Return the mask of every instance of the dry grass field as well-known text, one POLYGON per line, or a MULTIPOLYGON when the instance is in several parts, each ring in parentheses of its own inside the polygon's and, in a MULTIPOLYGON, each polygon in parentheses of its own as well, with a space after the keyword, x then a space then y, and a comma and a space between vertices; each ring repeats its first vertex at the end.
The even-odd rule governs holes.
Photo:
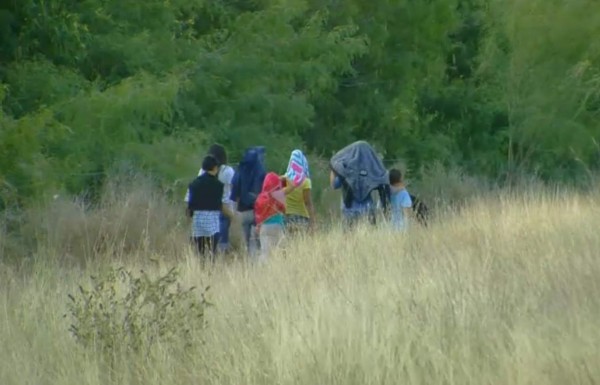
MULTIPOLYGON (((363 227, 349 234, 334 226, 310 238, 292 240, 264 266, 253 266, 238 259, 205 269, 185 246, 186 223, 180 223, 178 210, 133 195, 125 200, 115 197, 96 213, 86 213, 76 203, 58 202, 54 218, 38 218, 35 227, 39 246, 18 266, 11 262, 0 263, 0 384, 63 385, 139 384, 144 385, 212 384, 225 385, 277 384, 416 384, 479 385, 598 384, 600 378, 600 196, 533 193, 475 200, 460 212, 441 216, 427 229, 414 227, 405 235, 363 227), (210 287, 205 297, 214 305, 205 309, 202 328, 193 328, 188 349, 179 343, 156 343, 140 354, 116 345, 108 356, 78 343, 69 331, 68 297, 109 265, 147 271, 150 276, 160 276, 177 266, 182 286, 210 287), (129 223, 134 216, 139 223, 129 223)), ((11 247, 5 235, 0 246, 6 251, 11 247)))

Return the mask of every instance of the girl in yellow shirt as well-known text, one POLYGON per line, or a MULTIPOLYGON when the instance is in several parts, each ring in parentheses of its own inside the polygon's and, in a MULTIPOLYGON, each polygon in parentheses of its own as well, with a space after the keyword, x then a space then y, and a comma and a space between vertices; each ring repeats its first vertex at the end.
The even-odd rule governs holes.
MULTIPOLYGON (((286 196, 286 229, 292 232, 301 231, 313 226, 314 222, 314 209, 311 192, 312 186, 310 178, 306 178, 302 184, 288 194, 286 196)), ((286 180, 288 186, 292 181, 286 180)))

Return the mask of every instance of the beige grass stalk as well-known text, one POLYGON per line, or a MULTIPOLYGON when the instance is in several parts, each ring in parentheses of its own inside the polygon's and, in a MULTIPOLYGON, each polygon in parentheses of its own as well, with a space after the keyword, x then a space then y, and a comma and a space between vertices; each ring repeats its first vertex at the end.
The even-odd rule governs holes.
MULTIPOLYGON (((252 266, 239 262, 218 265, 214 269, 203 270, 191 254, 179 264, 185 285, 211 286, 209 298, 216 305, 207 312, 208 328, 194 337, 204 342, 193 351, 185 352, 175 346, 157 346, 150 357, 124 356, 111 376, 93 355, 76 345, 67 332, 68 322, 63 318, 67 295, 99 266, 88 266, 85 272, 58 266, 52 263, 36 262, 31 273, 21 277, 5 266, 2 276, 0 303, 0 384, 171 384, 345 384, 507 384, 592 384, 600 382, 600 235, 600 205, 597 199, 578 196, 530 196, 478 201, 454 217, 443 218, 427 230, 414 228, 405 236, 382 229, 361 228, 349 235, 336 228, 315 237, 292 241, 265 266, 252 266)), ((141 266, 158 272, 172 264, 165 259, 157 265, 141 266)))

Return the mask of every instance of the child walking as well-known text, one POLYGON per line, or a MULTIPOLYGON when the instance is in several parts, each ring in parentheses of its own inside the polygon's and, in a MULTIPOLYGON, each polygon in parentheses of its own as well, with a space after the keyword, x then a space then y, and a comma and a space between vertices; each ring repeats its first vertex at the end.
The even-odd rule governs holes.
POLYGON ((233 214, 227 204, 223 203, 223 199, 224 184, 218 180, 217 176, 219 169, 219 164, 216 158, 210 155, 204 158, 202 165, 203 173, 194 180, 189 186, 188 213, 192 218, 192 240, 198 253, 206 258, 213 260, 217 247, 218 235, 220 228, 220 217, 221 213, 231 218, 233 214))
POLYGON ((287 234, 301 232, 313 227, 315 218, 314 206, 311 195, 312 185, 310 177, 308 161, 305 155, 299 150, 294 150, 291 154, 284 180, 286 187, 286 230, 287 234), (289 188, 296 187, 292 192, 289 188))
POLYGON ((255 204, 257 197, 261 192, 266 174, 266 170, 264 165, 266 152, 265 148, 261 146, 247 148, 233 178, 231 198, 237 204, 237 212, 240 212, 242 232, 248 254, 251 258, 255 258, 260 248, 260 242, 256 235, 255 210, 255 204))
POLYGON ((261 246, 259 262, 265 262, 271 254, 272 250, 280 244, 284 236, 285 210, 285 193, 280 176, 275 173, 271 172, 266 175, 261 193, 257 197, 255 205, 255 218, 261 246))
MULTIPOLYGON (((209 149, 207 154, 212 156, 218 161, 218 167, 217 178, 223 185, 223 203, 227 205, 229 210, 233 212, 234 208, 234 204, 230 197, 231 197, 232 182, 235 172, 233 168, 227 164, 227 154, 225 148, 219 144, 213 144, 209 149)), ((219 232, 216 240, 218 252, 227 252, 229 249, 229 231, 232 220, 221 212, 219 222, 219 232)), ((201 167, 198 174, 199 177, 204 174, 205 170, 201 167)), ((185 197, 185 202, 189 203, 189 190, 185 197)))
POLYGON ((412 205, 412 201, 410 195, 405 187, 401 171, 397 169, 391 169, 389 173, 389 180, 391 188, 391 221, 394 229, 401 230, 406 230, 408 227, 408 221, 412 205))

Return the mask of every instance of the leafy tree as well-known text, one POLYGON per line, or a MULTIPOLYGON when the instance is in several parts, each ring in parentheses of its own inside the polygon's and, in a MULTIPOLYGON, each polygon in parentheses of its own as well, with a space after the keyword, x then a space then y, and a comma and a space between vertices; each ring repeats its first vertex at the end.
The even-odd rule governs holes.
POLYGON ((600 49, 592 37, 600 33, 600 6, 592 0, 567 1, 433 0, 322 1, 310 0, 169 0, 59 0, 5 0, 0 6, 0 186, 2 204, 27 202, 58 190, 74 193, 98 191, 110 169, 123 164, 146 170, 173 191, 195 173, 206 144, 215 140, 226 144, 234 162, 245 146, 267 144, 271 169, 283 170, 289 151, 297 147, 326 156, 355 139, 370 140, 391 160, 402 158, 412 171, 435 164, 461 168, 471 174, 510 179, 520 173, 533 173, 552 180, 579 180, 600 165, 598 113, 600 108, 600 49))

